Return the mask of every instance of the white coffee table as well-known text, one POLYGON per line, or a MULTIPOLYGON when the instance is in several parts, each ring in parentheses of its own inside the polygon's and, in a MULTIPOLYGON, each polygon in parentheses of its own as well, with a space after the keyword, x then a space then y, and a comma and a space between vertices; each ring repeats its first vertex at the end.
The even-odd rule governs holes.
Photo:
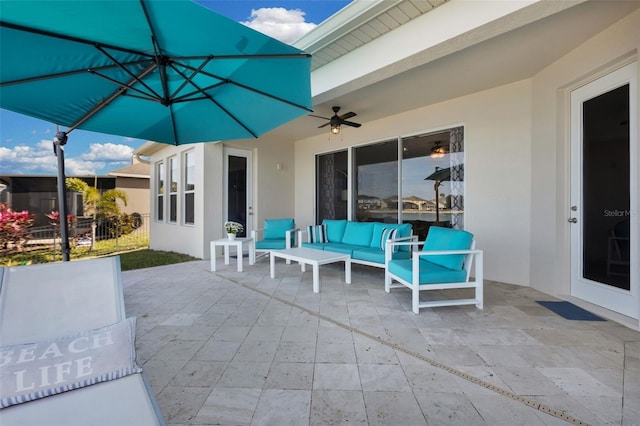
POLYGON ((313 266, 313 293, 319 293, 320 286, 319 266, 336 262, 345 261, 345 283, 351 284, 351 260, 350 255, 301 247, 294 248, 279 250, 272 250, 270 253, 270 274, 271 278, 275 278, 275 259, 280 258, 300 263, 303 273, 307 264, 313 266))
POLYGON ((216 271, 216 246, 222 246, 223 248, 225 265, 229 265, 230 261, 230 247, 236 247, 237 263, 237 272, 243 272, 243 251, 245 246, 248 246, 249 260, 249 265, 255 264, 255 259, 254 238, 236 238, 232 240, 225 238, 221 238, 210 242, 211 271, 216 271))

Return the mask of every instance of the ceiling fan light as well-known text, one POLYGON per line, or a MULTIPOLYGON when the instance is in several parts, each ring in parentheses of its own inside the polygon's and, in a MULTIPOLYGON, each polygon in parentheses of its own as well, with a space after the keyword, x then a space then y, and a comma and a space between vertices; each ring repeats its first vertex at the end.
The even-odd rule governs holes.
POLYGON ((331 123, 331 133, 336 135, 340 133, 340 125, 335 123, 331 123))
POLYGON ((444 146, 440 146, 437 142, 436 146, 431 149, 431 152, 430 157, 436 159, 444 157, 445 154, 447 154, 447 150, 444 146))

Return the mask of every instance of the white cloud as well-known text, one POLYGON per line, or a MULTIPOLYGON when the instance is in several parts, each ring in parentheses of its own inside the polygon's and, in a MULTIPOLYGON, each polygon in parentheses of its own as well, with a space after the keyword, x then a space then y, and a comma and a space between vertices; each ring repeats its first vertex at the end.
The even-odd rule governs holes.
POLYGON ((74 158, 65 159, 65 171, 66 175, 71 176, 80 176, 93 175, 97 173, 97 171, 105 167, 107 164, 103 162, 88 161, 84 161, 74 158))
POLYGON ((110 161, 130 161, 133 154, 133 148, 127 145, 108 143, 95 143, 90 145, 90 152, 83 154, 79 157, 81 160, 94 161, 99 161, 103 160, 110 161))
POLYGON ((6 172, 26 174, 47 173, 55 173, 57 169, 57 162, 56 158, 53 154, 51 141, 40 141, 36 147, 32 147, 25 145, 18 145, 12 148, 0 148, 0 163, 2 163, 2 169, 6 172))
POLYGON ((292 43, 317 26, 313 23, 305 22, 304 12, 298 9, 294 10, 289 10, 278 6, 273 8, 268 8, 252 9, 250 21, 241 22, 242 24, 261 32, 286 43, 292 43))
MULTIPOLYGON (((74 157, 65 152, 65 173, 69 176, 103 174, 110 170, 120 168, 130 164, 133 148, 128 146, 110 143, 96 143, 90 145, 89 151, 74 157)), ((57 157, 53 154, 52 140, 42 140, 34 146, 18 145, 11 148, 0 147, 0 163, 2 167, 3 173, 20 174, 44 174, 55 175, 57 171, 57 157)))

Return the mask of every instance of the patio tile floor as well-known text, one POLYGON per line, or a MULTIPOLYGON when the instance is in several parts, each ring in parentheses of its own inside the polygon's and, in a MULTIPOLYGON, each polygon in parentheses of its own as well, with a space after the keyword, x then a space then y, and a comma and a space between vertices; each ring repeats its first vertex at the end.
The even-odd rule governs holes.
POLYGON ((410 292, 400 289, 385 294, 383 270, 353 265, 352 284, 344 284, 344 268, 339 265, 322 266, 320 294, 312 293, 312 272, 301 273, 299 266, 277 262, 277 279, 269 278, 269 261, 263 259, 240 274, 233 263, 212 273, 206 260, 122 273, 127 315, 138 317, 136 345, 139 357, 168 425, 384 425, 395 424, 422 425, 542 425, 587 424, 640 425, 640 333, 613 322, 568 321, 534 302, 553 299, 532 289, 488 281, 485 285, 485 309, 479 310, 472 306, 425 309, 418 315, 411 313, 410 292))

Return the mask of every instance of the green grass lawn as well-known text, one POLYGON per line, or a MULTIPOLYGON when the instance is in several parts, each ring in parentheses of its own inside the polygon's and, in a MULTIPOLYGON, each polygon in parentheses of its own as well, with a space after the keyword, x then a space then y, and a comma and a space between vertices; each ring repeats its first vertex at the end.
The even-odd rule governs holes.
MULTIPOLYGON (((148 249, 137 250, 118 253, 108 253, 107 255, 113 255, 117 254, 120 256, 122 272, 123 271, 152 267, 191 261, 199 259, 183 254, 172 252, 150 250, 148 249)), ((51 251, 47 251, 20 253, 0 257, 0 266, 6 266, 25 265, 35 263, 43 263, 61 261, 60 255, 52 256, 51 251)), ((79 253, 72 249, 71 260, 83 258, 97 257, 101 255, 105 255, 97 251, 79 253)))
POLYGON ((150 250, 148 249, 143 249, 119 254, 120 258, 122 271, 132 270, 171 264, 186 262, 199 259, 183 254, 172 252, 150 250))

